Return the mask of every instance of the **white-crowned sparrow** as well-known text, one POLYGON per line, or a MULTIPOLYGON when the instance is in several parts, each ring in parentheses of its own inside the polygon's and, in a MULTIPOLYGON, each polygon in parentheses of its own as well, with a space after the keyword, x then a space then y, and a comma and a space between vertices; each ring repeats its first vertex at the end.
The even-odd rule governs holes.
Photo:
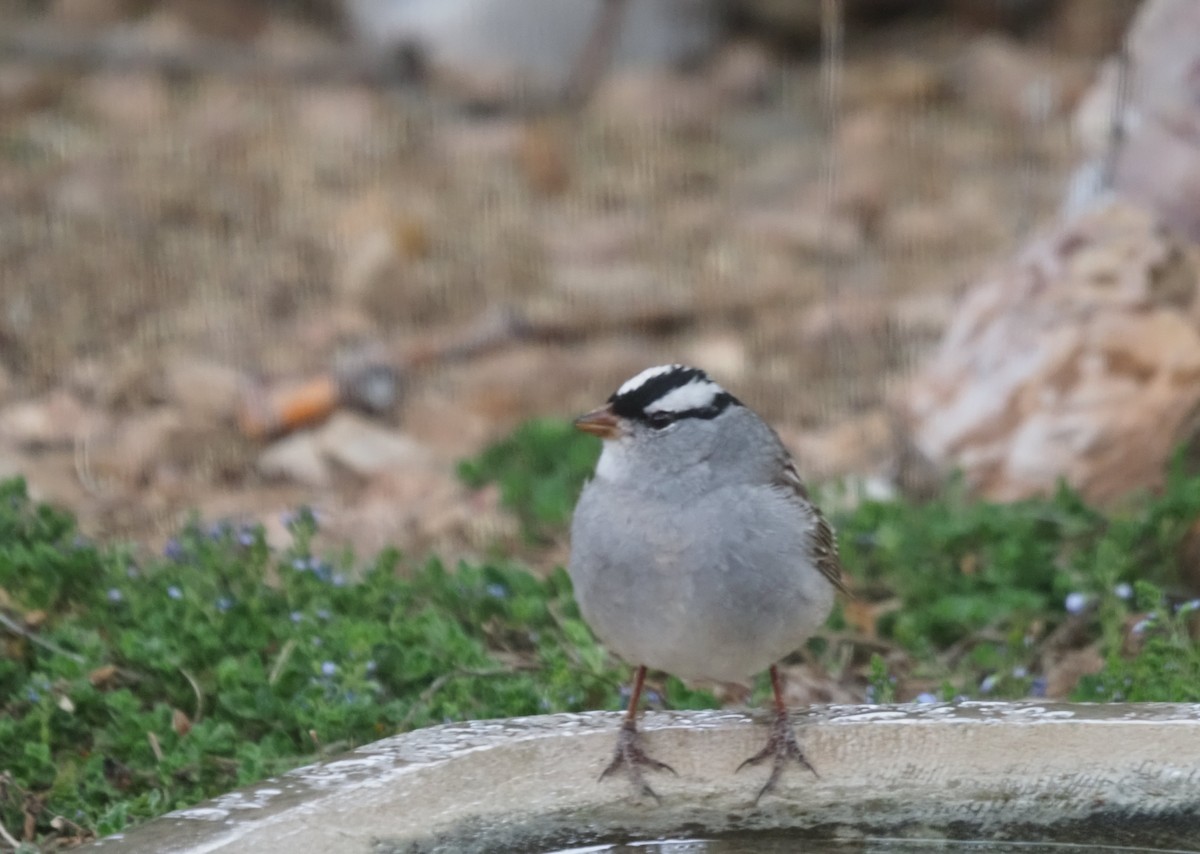
POLYGON ((789 722, 775 662, 802 645, 823 623, 832 607, 836 590, 845 590, 833 530, 810 499, 788 453, 772 427, 698 369, 676 364, 647 369, 623 384, 603 406, 576 419, 577 428, 605 439, 593 479, 585 485, 574 513, 569 571, 582 615, 609 649, 636 666, 631 699, 613 758, 601 777, 622 768, 641 792, 656 797, 643 778, 641 767, 674 771, 641 750, 636 723, 640 693, 648 666, 682 677, 741 683, 766 668, 771 672, 776 714, 768 744, 742 765, 773 759, 772 771, 758 798, 773 788, 789 758, 809 767, 789 722))

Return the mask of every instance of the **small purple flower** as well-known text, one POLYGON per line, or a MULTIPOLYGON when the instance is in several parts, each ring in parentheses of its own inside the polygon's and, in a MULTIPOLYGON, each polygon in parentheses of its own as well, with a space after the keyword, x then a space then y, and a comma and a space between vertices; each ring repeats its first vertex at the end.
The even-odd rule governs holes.
POLYGON ((508 590, 504 585, 497 583, 491 583, 486 586, 486 591, 489 596, 499 599, 505 599, 508 595, 508 590))
POLYGON ((290 619, 292 623, 297 624, 301 622, 303 618, 303 614, 299 611, 292 611, 290 614, 290 619))
POLYGON ((377 663, 373 660, 369 660, 366 662, 365 669, 367 674, 375 674, 377 667, 377 663))
POLYGON ((1077 615, 1083 612, 1087 606, 1088 600, 1086 594, 1079 592, 1071 592, 1065 599, 1064 604, 1066 611, 1070 614, 1077 615))
POLYGON ((1030 688, 1030 696, 1037 698, 1045 698, 1047 689, 1047 679, 1044 677, 1035 677, 1032 681, 1030 688))
POLYGON ((998 676, 994 674, 990 674, 981 681, 979 689, 981 693, 986 694, 991 693, 995 688, 999 680, 998 676))
POLYGON ((1154 621, 1152 616, 1147 617, 1137 621, 1131 628, 1131 633, 1137 636, 1143 635, 1152 625, 1154 621))
POLYGON ((121 591, 116 588, 109 588, 106 595, 109 602, 118 603, 122 601, 124 597, 121 591))
POLYGON ((347 577, 341 573, 334 573, 332 576, 331 583, 336 587, 344 587, 348 582, 347 577))
POLYGON ((26 689, 26 697, 29 702, 36 703, 40 700, 41 694, 35 689, 31 687, 26 689))
POLYGON ((1113 589, 1114 594, 1119 598, 1123 600, 1128 600, 1132 598, 1133 592, 1132 586, 1126 582, 1119 582, 1113 589))
POLYGON ((331 612, 326 608, 320 608, 315 611, 316 616, 320 619, 324 620, 328 620, 331 616, 331 612))
POLYGON ((237 540, 240 545, 244 547, 249 547, 254 545, 257 541, 257 531, 252 527, 248 526, 244 526, 238 531, 237 540))
POLYGON ((1028 677, 1028 670, 1023 666, 1018 665, 1013 668, 1012 673, 1013 678, 1022 679, 1028 677))
POLYGON ((914 702, 921 704, 932 704, 938 702, 938 698, 930 692, 922 692, 915 697, 914 702))
POLYGON ((227 521, 224 520, 210 524, 206 532, 206 536, 211 540, 220 540, 228 536, 231 531, 231 524, 227 521))
POLYGON ((229 611, 232 607, 234 603, 230 597, 222 596, 217 599, 216 604, 217 610, 222 613, 229 611))
POLYGON ((171 599, 180 600, 183 598, 183 592, 177 585, 172 585, 167 588, 167 594, 171 599))
POLYGON ((321 666, 321 671, 324 676, 331 677, 336 673, 337 667, 335 663, 331 661, 325 661, 321 666))
POLYGON ((1177 609, 1177 613, 1182 615, 1200 609, 1200 599, 1193 599, 1180 604, 1177 609))
POLYGON ((175 538, 172 538, 165 544, 163 552, 165 557, 175 561, 179 561, 183 559, 185 555, 185 551, 179 540, 175 538))

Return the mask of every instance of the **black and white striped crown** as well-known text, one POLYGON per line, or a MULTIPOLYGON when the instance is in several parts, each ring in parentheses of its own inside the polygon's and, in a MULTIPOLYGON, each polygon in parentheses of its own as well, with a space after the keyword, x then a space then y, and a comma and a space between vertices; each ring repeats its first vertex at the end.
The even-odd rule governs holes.
POLYGON ((708 377, 703 370, 678 364, 671 364, 648 368, 627 381, 610 397, 608 402, 613 412, 620 417, 648 422, 655 426, 663 426, 667 423, 688 417, 710 419, 715 417, 732 405, 741 405, 737 399, 708 377))

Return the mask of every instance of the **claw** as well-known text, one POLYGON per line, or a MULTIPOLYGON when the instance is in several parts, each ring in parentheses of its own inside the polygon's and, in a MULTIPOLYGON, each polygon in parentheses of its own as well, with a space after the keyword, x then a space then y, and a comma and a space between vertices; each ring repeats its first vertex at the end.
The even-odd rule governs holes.
POLYGON ((661 803, 661 799, 645 781, 642 768, 658 771, 667 771, 676 775, 675 770, 667 764, 649 757, 640 746, 640 735, 634 721, 627 721, 622 725, 612 760, 600 775, 601 780, 619 770, 623 770, 640 794, 654 798, 656 802, 661 803))
POLYGON ((776 715, 769 738, 763 749, 741 763, 735 773, 748 765, 753 766, 761 763, 768 759, 773 759, 772 769, 768 779, 755 798, 753 804, 757 805, 761 798, 775 788, 788 761, 795 760, 819 778, 819 775, 803 754, 797 740, 786 711, 780 710, 776 715))

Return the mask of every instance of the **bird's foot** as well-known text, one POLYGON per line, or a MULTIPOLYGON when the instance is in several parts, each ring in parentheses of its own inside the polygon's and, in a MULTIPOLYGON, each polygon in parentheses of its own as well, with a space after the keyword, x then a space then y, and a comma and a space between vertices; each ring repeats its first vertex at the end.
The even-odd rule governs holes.
POLYGON ((776 715, 767 744, 761 751, 747 759, 738 767, 737 772, 748 765, 757 765, 769 759, 773 761, 770 775, 754 800, 755 806, 763 796, 774 789, 788 761, 795 760, 817 776, 817 772, 805 757, 800 747, 786 711, 780 710, 776 715))
POLYGON ((660 798, 644 780, 643 768, 659 771, 664 770, 676 774, 675 770, 667 764, 649 757, 640 747, 640 734, 634 721, 627 721, 622 725, 612 760, 600 775, 600 780, 619 770, 623 771, 640 794, 649 796, 661 803, 660 798))

